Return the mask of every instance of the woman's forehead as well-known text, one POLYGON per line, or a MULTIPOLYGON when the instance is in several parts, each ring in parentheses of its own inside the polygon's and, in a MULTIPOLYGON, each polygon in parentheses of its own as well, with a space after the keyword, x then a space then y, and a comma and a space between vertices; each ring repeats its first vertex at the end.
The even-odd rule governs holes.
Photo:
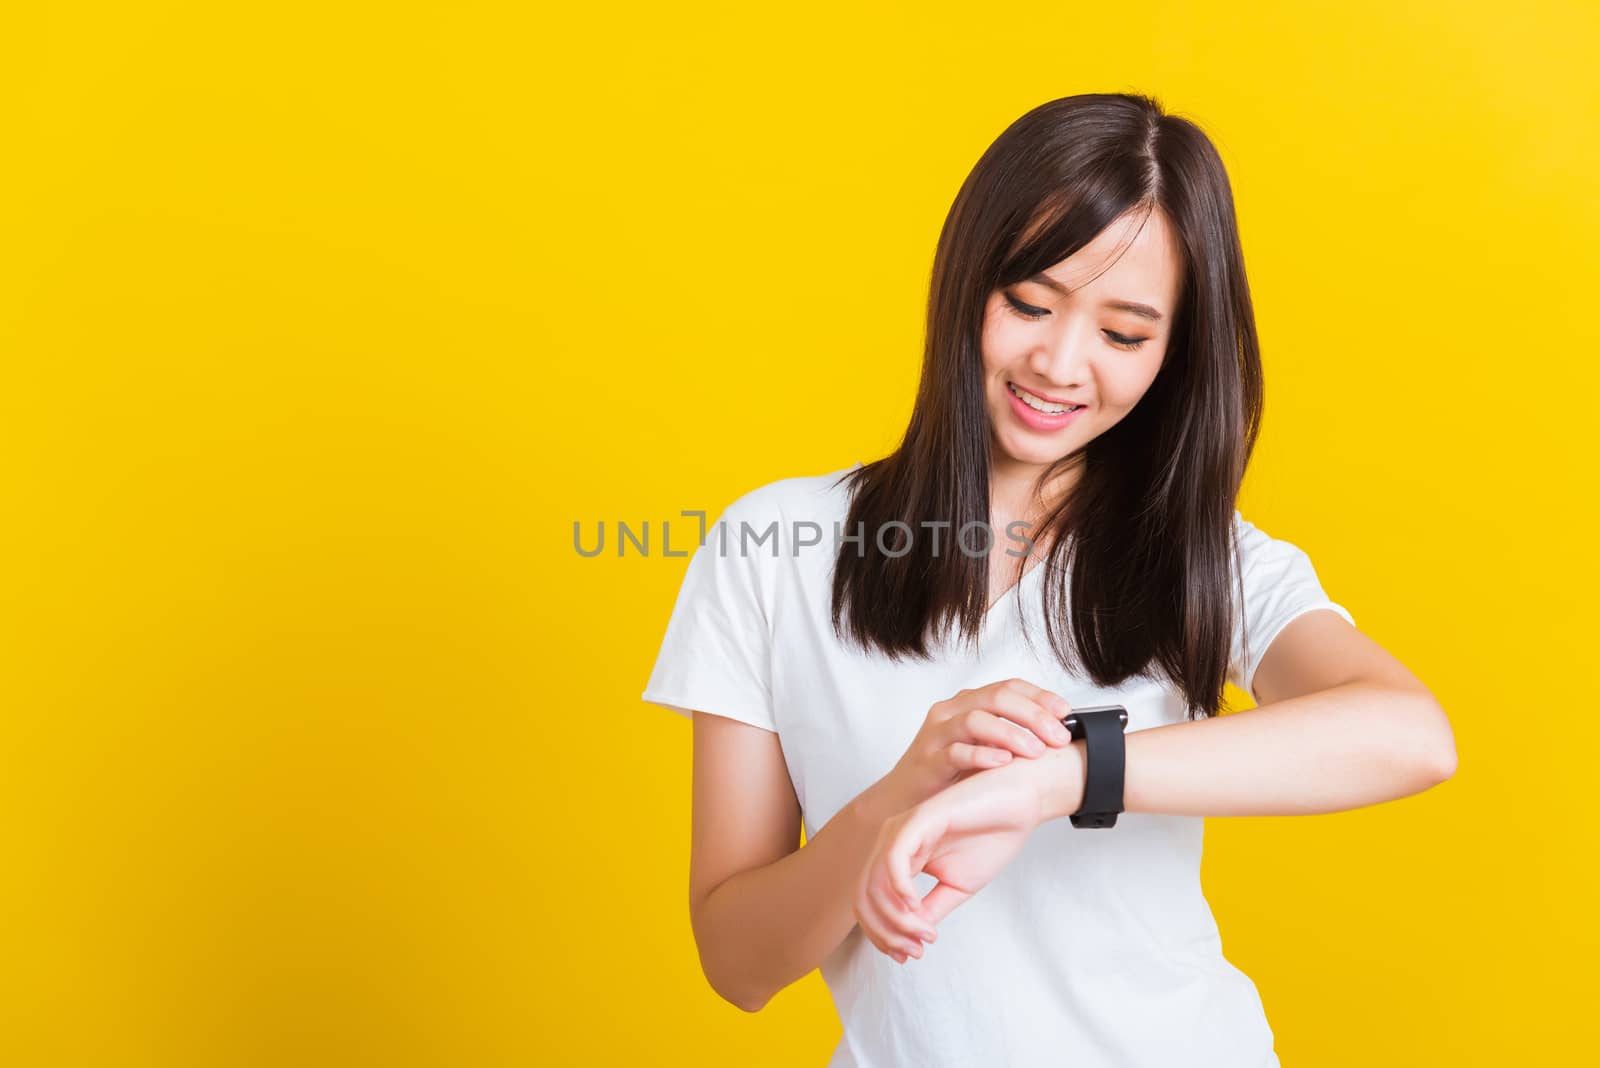
POLYGON ((1117 290, 1120 297, 1157 303, 1158 307, 1170 307, 1176 296, 1182 270, 1177 241, 1162 212, 1157 210, 1146 213, 1128 213, 1111 223, 1090 242, 1071 256, 1047 268, 1043 275, 1070 290, 1117 290), (1124 292, 1131 286, 1141 292, 1124 292))

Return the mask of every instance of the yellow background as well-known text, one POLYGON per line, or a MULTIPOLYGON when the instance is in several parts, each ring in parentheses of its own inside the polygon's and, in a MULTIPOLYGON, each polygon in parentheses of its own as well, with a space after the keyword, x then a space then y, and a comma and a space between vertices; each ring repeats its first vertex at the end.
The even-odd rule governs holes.
POLYGON ((1587 1042, 1600 933, 1591 768, 1599 733, 1592 686, 1597 329, 1594 311, 1600 26, 1592 3, 1360 3, 806 7, 587 5, 563 14, 512 4, 34 4, 0 33, 5 165, 0 170, 0 705, 0 1061, 10 1065, 231 1065, 824 1064, 839 1027, 815 972, 753 1017, 718 1000, 701 977, 686 914, 690 726, 640 699, 685 560, 577 556, 571 526, 718 509, 756 484, 875 458, 894 444, 910 409, 933 245, 951 197, 986 145, 1028 107, 1071 92, 1147 90, 1209 130, 1231 168, 1264 345, 1268 387, 1265 433, 1241 503, 1248 518, 1309 551, 1329 592, 1439 694, 1457 729, 1460 774, 1430 794, 1320 818, 1209 820, 1205 883, 1229 957, 1257 982, 1286 1066, 1558 1063, 1587 1042))

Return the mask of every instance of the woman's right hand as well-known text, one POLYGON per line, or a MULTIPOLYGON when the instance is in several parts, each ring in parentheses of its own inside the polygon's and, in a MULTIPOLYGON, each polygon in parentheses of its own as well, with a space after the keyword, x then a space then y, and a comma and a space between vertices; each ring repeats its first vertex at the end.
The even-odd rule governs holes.
POLYGON ((932 796, 972 772, 1005 765, 1015 756, 1033 758, 1044 754, 1046 747, 1059 748, 1071 744, 1071 736, 1061 722, 1073 707, 1059 695, 1019 678, 1011 678, 973 689, 964 690, 932 705, 920 730, 895 767, 879 783, 900 807, 910 807, 932 796))

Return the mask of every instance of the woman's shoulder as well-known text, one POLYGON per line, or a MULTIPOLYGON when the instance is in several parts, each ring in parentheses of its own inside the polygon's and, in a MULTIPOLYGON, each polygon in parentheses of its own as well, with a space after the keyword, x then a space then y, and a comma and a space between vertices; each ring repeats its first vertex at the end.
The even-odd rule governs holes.
POLYGON ((1273 536, 1250 519, 1245 517, 1239 509, 1235 508, 1232 522, 1241 555, 1247 557, 1262 550, 1273 551, 1282 551, 1283 547, 1298 548, 1295 543, 1281 536, 1273 536))
POLYGON ((1233 521, 1237 544, 1239 565, 1248 596, 1289 581, 1303 581, 1315 572, 1309 553, 1302 546, 1298 531, 1291 540, 1281 526, 1275 525, 1276 535, 1265 530, 1235 509, 1233 521))
POLYGON ((721 515, 723 521, 764 527, 776 522, 785 525, 800 521, 823 522, 843 519, 848 510, 850 491, 845 476, 862 465, 856 462, 848 467, 817 474, 788 476, 761 484, 742 493, 726 506, 721 515))

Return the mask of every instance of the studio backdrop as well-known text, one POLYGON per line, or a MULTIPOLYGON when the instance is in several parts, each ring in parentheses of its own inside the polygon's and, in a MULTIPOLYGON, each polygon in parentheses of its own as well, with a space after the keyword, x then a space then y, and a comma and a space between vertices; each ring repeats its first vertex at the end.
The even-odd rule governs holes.
POLYGON ((1307 552, 1328 595, 1431 688, 1453 725, 1460 766, 1450 781, 1406 800, 1320 816, 1206 819, 1203 885, 1229 958, 1256 983, 1285 1066, 1567 1064, 1587 1053, 1600 894, 1590 790, 1600 728, 1588 691, 1594 641, 1595 359, 1600 19, 1593 4, 1538 1, 1478 10, 1449 3, 810 6, 154 3, 51 3, 11 11, 0 34, 4 120, 0 247, 0 1062, 20 1066, 470 1066, 636 1064, 823 1066, 840 1041, 840 1021, 816 972, 749 1014, 718 995, 702 970, 688 910, 692 744, 690 722, 642 700, 699 528, 754 487, 879 459, 899 444, 919 382, 934 246, 962 181, 997 134, 1034 105, 1078 93, 1146 93, 1206 131, 1228 169, 1261 344, 1265 417, 1238 503, 1245 517, 1307 552))

